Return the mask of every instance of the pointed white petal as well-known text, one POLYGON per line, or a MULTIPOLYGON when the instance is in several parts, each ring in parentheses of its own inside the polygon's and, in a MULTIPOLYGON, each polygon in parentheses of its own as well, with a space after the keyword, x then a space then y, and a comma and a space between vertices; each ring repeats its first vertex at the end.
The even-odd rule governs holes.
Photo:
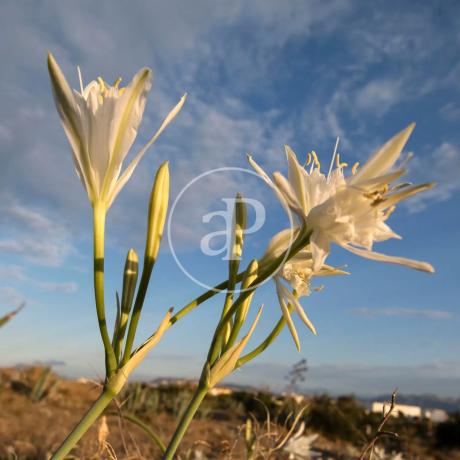
POLYGON ((51 53, 48 53, 48 68, 51 82, 54 101, 59 114, 66 134, 72 149, 74 163, 79 177, 85 188, 91 201, 94 199, 94 177, 81 123, 79 119, 78 109, 74 94, 67 81, 62 71, 51 53))
POLYGON ((137 165, 150 146, 157 140, 160 135, 164 130, 180 111, 186 100, 187 94, 184 94, 177 105, 173 108, 164 120, 157 132, 152 137, 149 141, 135 156, 131 162, 127 167, 110 192, 108 203, 109 206, 129 179, 133 173, 137 165))
POLYGON ((274 172, 273 176, 277 189, 280 193, 285 202, 291 210, 295 212, 303 221, 306 217, 288 180, 279 172, 274 172))
POLYGON ((381 201, 377 206, 384 209, 391 207, 403 200, 408 198, 423 191, 433 188, 437 184, 431 183, 424 183, 426 184, 415 185, 417 186, 408 187, 404 189, 399 192, 388 195, 381 201))
POLYGON ((276 188, 269 176, 268 176, 262 168, 258 165, 250 154, 247 154, 247 159, 249 163, 251 166, 260 177, 272 188, 276 188))
POLYGON ((288 145, 285 145, 285 149, 288 162, 288 178, 289 182, 292 186, 296 199, 305 215, 307 212, 307 201, 305 183, 304 174, 305 172, 298 162, 296 155, 288 145))
POLYGON ((310 246, 312 251, 313 261, 313 268, 314 272, 319 271, 323 265, 330 251, 330 243, 327 237, 319 231, 315 230, 312 234, 310 240, 310 246))
POLYGON ((357 248, 348 244, 344 244, 343 247, 349 251, 355 254, 369 259, 378 261, 383 262, 392 263, 402 265, 425 272, 434 273, 435 271, 432 265, 426 262, 418 261, 401 257, 387 255, 363 249, 357 248))
POLYGON ((349 179, 349 184, 354 184, 371 179, 374 177, 386 174, 399 158, 400 154, 412 132, 415 127, 415 123, 412 123, 385 143, 380 149, 376 151, 366 163, 360 168, 356 174, 349 179))
POLYGON ((350 184, 354 176, 350 176, 348 179, 349 184, 361 191, 371 191, 379 188, 386 184, 390 184, 398 179, 402 176, 406 174, 406 170, 402 168, 392 172, 365 180, 360 181, 357 183, 350 184))
POLYGON ((281 231, 274 236, 270 241, 265 252, 264 257, 275 258, 282 254, 292 243, 298 233, 298 228, 293 229, 289 228, 281 231))
POLYGON ((110 148, 110 156, 108 164, 105 171, 105 175, 101 192, 102 197, 107 197, 116 183, 122 163, 136 137, 138 128, 141 121, 146 101, 147 95, 151 87, 151 83, 152 73, 150 69, 144 68, 139 71, 125 90, 121 96, 114 96, 115 102, 113 107, 111 129, 109 142, 110 148))
POLYGON ((307 316, 301 305, 296 297, 292 293, 288 288, 280 283, 280 289, 283 295, 293 306, 299 316, 302 320, 313 333, 314 335, 318 335, 316 329, 312 323, 307 316))
POLYGON ((280 289, 280 286, 282 286, 281 282, 277 277, 275 280, 276 286, 276 290, 279 302, 282 312, 284 319, 285 319, 297 349, 300 353, 301 348, 300 347, 300 343, 297 331, 290 315, 290 313, 280 289))

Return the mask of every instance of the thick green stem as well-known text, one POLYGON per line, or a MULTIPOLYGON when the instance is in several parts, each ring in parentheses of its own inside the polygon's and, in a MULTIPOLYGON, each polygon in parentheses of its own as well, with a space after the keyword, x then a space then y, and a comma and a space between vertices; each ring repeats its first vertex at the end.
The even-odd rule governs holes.
POLYGON ((208 392, 208 387, 200 383, 195 392, 192 399, 189 404, 186 410, 182 416, 179 424, 161 460, 172 460, 179 445, 188 427, 200 405, 203 400, 208 392))
POLYGON ((116 369, 116 359, 108 332, 105 314, 104 287, 104 246, 105 224, 106 208, 103 204, 95 203, 94 208, 94 288, 96 308, 101 337, 104 345, 105 353, 106 377, 109 378, 116 369))
POLYGON ((51 458, 51 460, 63 460, 71 450, 92 425, 103 411, 114 398, 114 394, 106 389, 105 389, 87 412, 58 449, 51 458))

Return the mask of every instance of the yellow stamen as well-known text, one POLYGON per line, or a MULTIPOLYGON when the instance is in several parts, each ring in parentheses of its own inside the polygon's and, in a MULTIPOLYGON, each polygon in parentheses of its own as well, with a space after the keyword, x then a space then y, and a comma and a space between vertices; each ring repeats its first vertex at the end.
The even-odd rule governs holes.
POLYGON ((114 81, 113 86, 114 88, 118 89, 119 84, 121 83, 122 79, 123 78, 119 77, 114 81))
POLYGON ((100 88, 100 94, 105 97, 108 95, 108 88, 102 77, 97 77, 97 80, 99 84, 100 88))
POLYGON ((351 170, 352 174, 355 175, 357 171, 359 166, 359 162, 356 162, 353 166, 351 170))
POLYGON ((336 155, 336 167, 339 169, 341 169, 348 166, 348 163, 342 162, 341 164, 340 159, 340 155, 338 152, 336 155))
POLYGON ((391 206, 391 207, 387 209, 384 213, 384 218, 386 219, 393 213, 396 208, 396 206, 391 206))
POLYGON ((97 81, 98 81, 100 87, 100 91, 102 92, 105 91, 106 87, 104 80, 103 80, 101 76, 97 77, 97 81))
POLYGON ((313 158, 313 160, 314 166, 316 166, 320 171, 320 163, 318 159, 317 155, 315 151, 312 151, 311 154, 313 158))
POLYGON ((307 153, 307 158, 303 166, 305 168, 310 165, 311 161, 312 161, 312 157, 311 153, 307 153))
POLYGON ((367 193, 364 194, 364 196, 372 201, 372 205, 374 206, 383 202, 387 199, 384 195, 388 192, 389 188, 388 184, 384 184, 381 188, 381 189, 377 190, 367 193))

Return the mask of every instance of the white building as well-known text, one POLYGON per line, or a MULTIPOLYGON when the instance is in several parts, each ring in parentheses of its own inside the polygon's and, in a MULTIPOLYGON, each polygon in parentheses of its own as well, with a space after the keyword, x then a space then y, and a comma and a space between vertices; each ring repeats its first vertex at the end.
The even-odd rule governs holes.
MULTIPOLYGON (((417 418, 421 418, 423 413, 422 408, 418 406, 400 404, 396 404, 392 413, 392 416, 398 416, 401 414, 407 417, 417 418)), ((373 413, 378 413, 383 414, 383 409, 385 406, 385 414, 389 410, 390 406, 388 402, 373 402, 372 405, 372 409, 371 409, 373 413)))
POLYGON ((447 421, 448 417, 448 413, 445 410, 441 409, 429 409, 425 411, 425 417, 430 420, 436 423, 441 423, 447 421))

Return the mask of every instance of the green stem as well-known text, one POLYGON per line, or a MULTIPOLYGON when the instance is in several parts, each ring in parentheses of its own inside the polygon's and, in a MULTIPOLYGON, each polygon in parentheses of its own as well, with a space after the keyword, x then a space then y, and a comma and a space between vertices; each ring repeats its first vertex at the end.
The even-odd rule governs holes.
POLYGON ((93 210, 94 212, 94 288, 96 308, 101 337, 104 345, 105 353, 106 377, 109 378, 115 370, 117 365, 115 355, 108 332, 105 314, 104 287, 104 245, 105 225, 106 207, 102 204, 96 203, 93 210))
MULTIPOLYGON (((209 290, 202 294, 179 310, 175 315, 171 317, 170 322, 171 326, 195 308, 209 299, 227 289, 229 281, 227 280, 222 282, 209 290)), ((241 281, 245 273, 243 272, 237 275, 237 282, 241 281)))
POLYGON ((197 388, 186 410, 182 416, 179 424, 161 460, 172 460, 179 445, 187 429, 195 414, 202 402, 206 395, 208 391, 207 386, 200 384, 197 388))
POLYGON ((105 389, 80 421, 75 427, 52 457, 50 460, 63 460, 71 450, 96 420, 99 416, 112 400, 114 397, 113 393, 105 389))

